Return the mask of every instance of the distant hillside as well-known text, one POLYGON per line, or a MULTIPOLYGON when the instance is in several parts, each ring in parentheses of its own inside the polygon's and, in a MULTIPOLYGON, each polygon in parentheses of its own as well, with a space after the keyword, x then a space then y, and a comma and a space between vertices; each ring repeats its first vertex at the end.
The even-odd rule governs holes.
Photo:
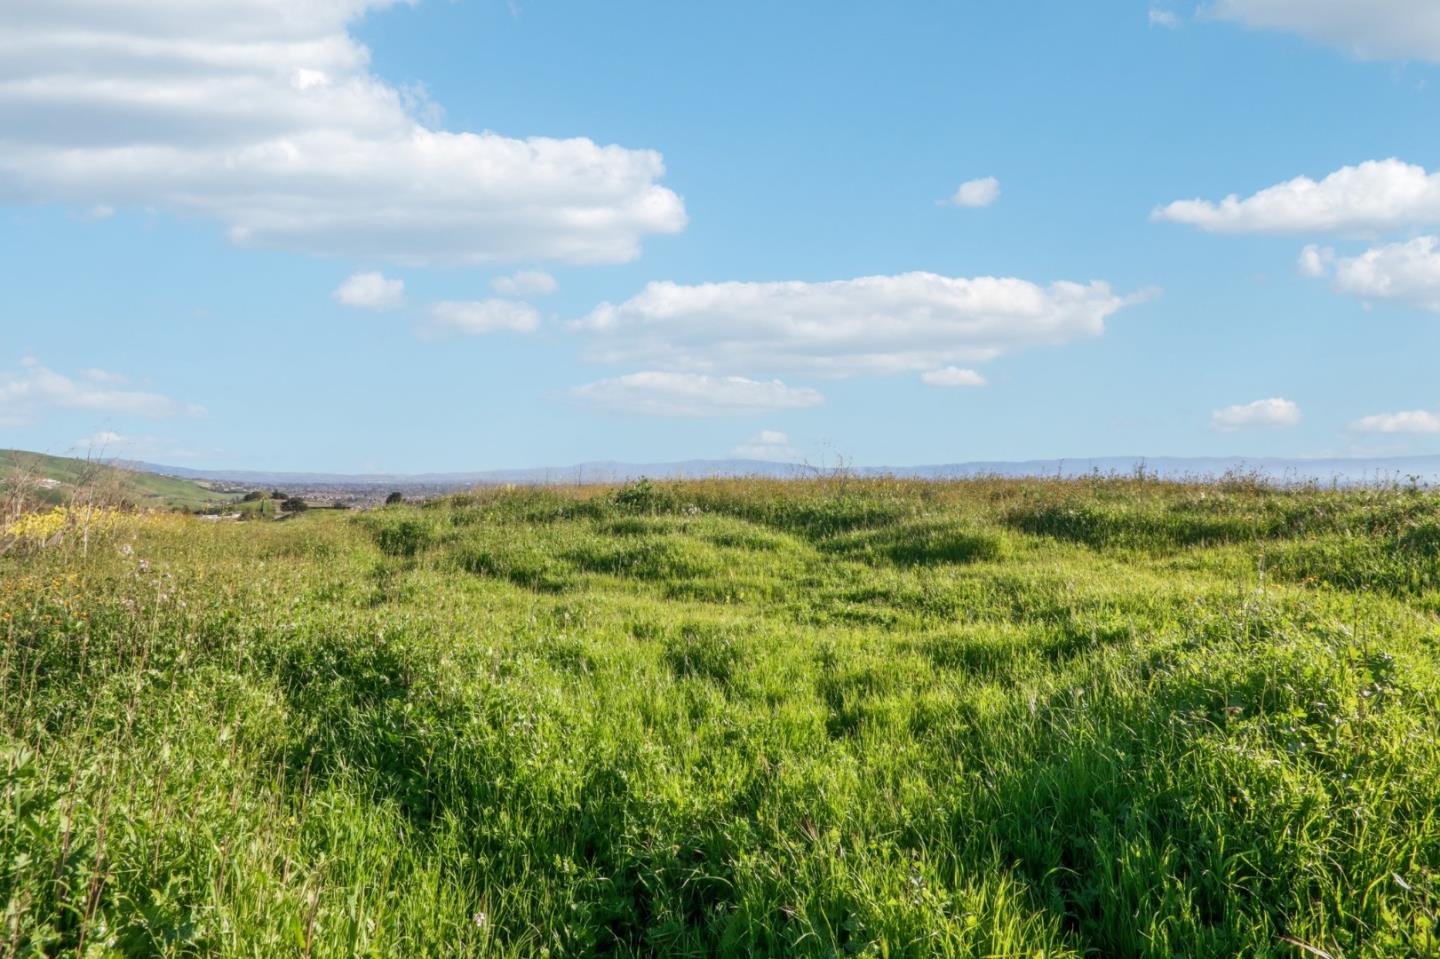
POLYGON ((181 478, 152 471, 142 471, 104 463, 15 450, 0 450, 0 485, 4 485, 14 476, 21 473, 34 482, 40 497, 56 504, 66 502, 77 487, 97 485, 112 488, 122 497, 140 507, 195 509, 233 501, 236 495, 210 490, 193 479, 181 478))
POLYGON ((565 466, 520 468, 465 472, 399 474, 345 474, 341 473, 195 469, 132 461, 118 463, 128 468, 187 479, 262 486, 345 485, 374 486, 459 486, 501 484, 560 484, 621 482, 641 478, 701 478, 719 476, 764 476, 783 477, 813 475, 814 471, 798 465, 755 460, 694 461, 651 463, 592 462, 565 466))
MULTIPOLYGON (((1112 457, 1023 461, 991 461, 899 467, 858 467, 848 470, 855 475, 937 479, 991 475, 1021 477, 1072 477, 1092 474, 1131 474, 1142 468, 1149 474, 1170 479, 1217 477, 1231 472, 1256 473, 1272 481, 1292 483, 1312 482, 1345 484, 1407 481, 1412 476, 1425 485, 1440 485, 1440 456, 1309 459, 1223 457, 1207 458, 1157 457, 1112 457)), ((166 476, 261 486, 328 486, 459 487, 490 484, 599 483, 625 482, 643 477, 665 479, 752 476, 787 478, 817 474, 813 467, 756 460, 697 460, 666 463, 591 462, 566 466, 423 474, 352 474, 190 469, 137 462, 124 465, 166 476)))

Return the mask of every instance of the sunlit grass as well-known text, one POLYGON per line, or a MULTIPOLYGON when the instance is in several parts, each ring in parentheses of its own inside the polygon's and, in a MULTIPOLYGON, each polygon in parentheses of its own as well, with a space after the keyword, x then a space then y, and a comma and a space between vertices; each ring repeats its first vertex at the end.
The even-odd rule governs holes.
POLYGON ((10 554, 0 569, 0 955, 351 955, 1420 956, 1440 954, 1440 533, 1440 498, 1416 490, 1275 491, 1247 483, 1182 486, 1140 481, 912 483, 838 480, 803 483, 740 481, 487 492, 358 514, 314 512, 283 523, 209 524, 172 517, 130 517, 88 538, 10 554))

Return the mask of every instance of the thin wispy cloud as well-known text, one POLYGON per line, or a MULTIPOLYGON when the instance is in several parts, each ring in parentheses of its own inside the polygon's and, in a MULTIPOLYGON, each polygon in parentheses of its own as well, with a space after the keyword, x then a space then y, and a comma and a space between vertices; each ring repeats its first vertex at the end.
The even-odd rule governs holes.
POLYGON ((208 454, 166 438, 149 435, 134 436, 110 430, 101 430, 75 441, 70 450, 72 455, 106 460, 118 458, 163 461, 192 460, 208 454))
POLYGON ((161 394, 147 391, 119 388, 116 384, 124 381, 118 375, 92 369, 77 379, 52 370, 35 358, 25 358, 18 371, 0 372, 0 423, 15 425, 25 424, 50 411, 78 411, 156 419, 204 416, 205 407, 179 401, 161 394))
POLYGON ((609 412, 672 417, 747 416, 786 410, 811 408, 823 404, 823 396, 815 389, 789 386, 779 380, 759 381, 743 377, 657 371, 646 371, 604 380, 572 388, 571 395, 585 405, 609 412))
POLYGON ((952 366, 924 372, 920 375, 921 381, 928 385, 947 388, 964 387, 979 387, 987 384, 985 377, 976 371, 952 366))
POLYGON ((798 462, 803 458, 792 444, 789 436, 784 432, 776 430, 763 430, 732 449, 731 455, 737 458, 774 462, 798 462))
POLYGON ((1440 61, 1440 5, 1430 0, 1216 0, 1201 10, 1206 17, 1236 21, 1249 27, 1290 32, 1343 50, 1360 59, 1416 59, 1440 61))
POLYGON ((1426 410, 1411 410, 1407 411, 1377 414, 1364 417, 1353 423, 1351 429, 1362 432, 1389 434, 1429 434, 1440 433, 1440 415, 1426 410))
POLYGON ((129 378, 125 375, 97 368, 89 368, 81 371, 80 377, 90 382, 110 386, 123 386, 129 382, 129 378))
POLYGON ((504 296, 541 296, 554 293, 558 288, 558 283, 552 275, 544 271, 526 270, 493 279, 490 285, 495 292, 504 296))
POLYGON ((464 335, 469 336, 503 332, 527 334, 535 331, 539 325, 539 313, 529 303, 500 299, 489 299, 481 301, 443 301, 430 306, 427 321, 419 328, 422 336, 464 335))

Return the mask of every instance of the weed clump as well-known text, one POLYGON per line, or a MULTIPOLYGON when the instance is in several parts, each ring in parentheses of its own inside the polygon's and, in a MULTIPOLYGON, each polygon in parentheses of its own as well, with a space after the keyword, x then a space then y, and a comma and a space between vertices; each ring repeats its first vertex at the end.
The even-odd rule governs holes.
POLYGON ((682 626, 676 635, 666 641, 665 658, 677 678, 696 677, 710 681, 727 688, 735 678, 737 671, 744 659, 744 646, 732 630, 692 623, 682 626))
POLYGON ((431 536, 428 526, 416 519, 405 519, 380 526, 376 532, 376 541, 381 551, 388 556, 407 558, 412 558, 430 543, 431 536))

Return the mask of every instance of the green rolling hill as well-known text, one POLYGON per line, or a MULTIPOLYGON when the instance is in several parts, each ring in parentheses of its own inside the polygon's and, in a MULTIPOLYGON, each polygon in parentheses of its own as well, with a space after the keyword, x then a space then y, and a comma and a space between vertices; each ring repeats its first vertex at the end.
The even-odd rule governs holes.
POLYGON ((35 485, 37 496, 57 504, 68 501, 77 488, 96 486, 110 490, 139 507, 170 509, 199 509, 235 501, 238 495, 212 489, 200 482, 124 469, 104 463, 16 450, 0 450, 0 489, 22 478, 35 485))

